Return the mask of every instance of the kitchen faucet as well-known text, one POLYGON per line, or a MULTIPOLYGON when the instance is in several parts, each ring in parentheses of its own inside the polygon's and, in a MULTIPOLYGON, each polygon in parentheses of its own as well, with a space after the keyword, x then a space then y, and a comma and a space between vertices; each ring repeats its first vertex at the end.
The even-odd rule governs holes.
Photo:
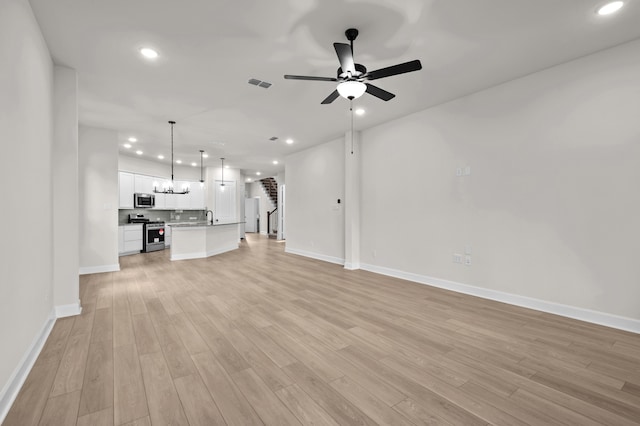
POLYGON ((206 219, 208 223, 212 225, 213 223, 214 215, 212 210, 206 210, 206 219), (209 223, 209 213, 211 213, 211 220, 209 223))

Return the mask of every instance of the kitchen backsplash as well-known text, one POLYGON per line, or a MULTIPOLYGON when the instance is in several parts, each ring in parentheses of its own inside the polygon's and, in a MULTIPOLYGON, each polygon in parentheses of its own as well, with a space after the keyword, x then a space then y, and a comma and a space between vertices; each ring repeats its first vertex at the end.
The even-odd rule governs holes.
POLYGON ((195 222, 206 221, 206 215, 204 210, 174 210, 128 209, 119 209, 118 220, 119 225, 127 224, 128 222, 129 214, 142 214, 150 220, 154 221, 177 222, 195 222))

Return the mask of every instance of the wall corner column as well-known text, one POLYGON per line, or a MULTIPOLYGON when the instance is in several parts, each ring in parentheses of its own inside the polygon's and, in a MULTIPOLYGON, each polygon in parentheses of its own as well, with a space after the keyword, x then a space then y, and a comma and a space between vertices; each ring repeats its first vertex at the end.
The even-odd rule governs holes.
POLYGON ((75 70, 61 66, 54 66, 53 101, 53 138, 52 161, 52 200, 53 266, 53 294, 56 317, 62 317, 80 314, 81 310, 79 292, 79 216, 78 144, 77 75, 75 70))
POLYGON ((345 229, 345 261, 344 268, 351 270, 360 269, 360 217, 361 195, 361 132, 357 131, 354 132, 348 131, 345 136, 344 150, 345 162, 345 197, 344 201, 345 229))

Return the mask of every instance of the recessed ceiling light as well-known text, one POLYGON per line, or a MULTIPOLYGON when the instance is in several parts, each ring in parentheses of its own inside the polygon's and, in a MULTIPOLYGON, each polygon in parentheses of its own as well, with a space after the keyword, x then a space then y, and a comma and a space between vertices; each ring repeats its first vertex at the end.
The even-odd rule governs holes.
POLYGON ((251 182, 252 181, 251 178, 247 178, 246 180, 247 182, 251 182))
POLYGON ((260 176, 261 174, 261 172, 256 172, 256 175, 260 176))
POLYGON ((192 167, 196 167, 197 165, 197 163, 196 162, 192 162, 191 165, 192 167))
POLYGON ((203 158, 208 158, 209 156, 209 155, 205 153, 204 155, 203 153, 203 158))
POLYGON ((225 169, 229 169, 229 165, 225 165, 225 169))
POLYGON ((157 158, 162 160, 162 159, 166 158, 162 155, 158 155, 157 158))
POLYGON ((616 12, 621 8, 623 7, 624 3, 623 1, 614 1, 606 4, 599 8, 597 11, 598 14, 603 16, 612 14, 616 12))
POLYGON ((130 142, 137 142, 137 138, 133 137, 129 137, 128 140, 130 142))
POLYGON ((137 150, 136 153, 138 155, 142 155, 143 153, 143 151, 139 150, 137 150))
POLYGON ((126 148, 129 149, 130 147, 131 149, 132 145, 127 143, 123 145, 125 149, 126 148))
POLYGON ((152 59, 154 59, 158 57, 158 52, 153 49, 149 48, 142 48, 141 47, 140 52, 145 58, 152 59))
POLYGON ((273 162, 274 165, 277 165, 278 163, 277 159, 276 161, 275 159, 273 162))
POLYGON ((365 114, 365 110, 361 108, 359 108, 355 110, 355 114, 359 116, 361 116, 365 114))
POLYGON ((292 144, 294 143, 293 139, 290 139, 290 138, 286 140, 287 145, 288 144, 292 144))
POLYGON ((176 160, 177 165, 178 164, 181 164, 182 162, 182 160, 176 160))

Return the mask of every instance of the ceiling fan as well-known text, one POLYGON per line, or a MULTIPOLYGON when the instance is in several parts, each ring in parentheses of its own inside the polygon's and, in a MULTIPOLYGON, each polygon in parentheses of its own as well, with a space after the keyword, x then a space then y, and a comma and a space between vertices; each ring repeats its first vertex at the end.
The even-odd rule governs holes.
POLYGON ((354 62, 353 53, 353 42, 357 37, 359 33, 357 29, 351 28, 345 31, 345 35, 351 44, 339 43, 333 43, 341 66, 337 69, 337 77, 324 77, 289 75, 284 75, 284 79, 319 81, 339 82, 336 89, 326 98, 320 103, 325 104, 330 104, 339 96, 352 100, 357 98, 366 92, 380 99, 388 101, 396 95, 371 84, 367 82, 373 80, 405 73, 421 70, 422 68, 420 60, 415 60, 391 66, 373 71, 369 71, 362 65, 354 62))

